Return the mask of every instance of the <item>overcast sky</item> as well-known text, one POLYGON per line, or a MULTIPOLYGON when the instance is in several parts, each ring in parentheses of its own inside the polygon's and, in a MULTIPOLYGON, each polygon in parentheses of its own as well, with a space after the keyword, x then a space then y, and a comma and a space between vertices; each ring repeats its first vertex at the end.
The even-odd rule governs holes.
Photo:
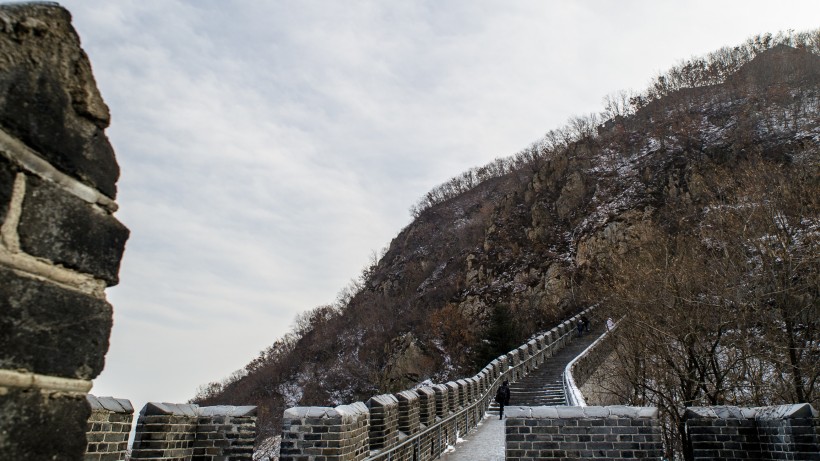
POLYGON ((107 291, 116 316, 105 368, 91 393, 131 399, 138 411, 146 401, 185 402, 193 396, 199 385, 225 378, 285 333, 298 312, 333 301, 338 291, 411 220, 407 209, 432 187, 469 168, 518 151, 573 116, 601 110, 603 97, 624 89, 642 90, 653 75, 688 57, 739 43, 755 33, 820 27, 819 1, 546 1, 390 1, 64 0, 92 63, 97 82, 113 116, 108 133, 121 166, 117 216, 131 231, 120 273, 121 284, 107 291))

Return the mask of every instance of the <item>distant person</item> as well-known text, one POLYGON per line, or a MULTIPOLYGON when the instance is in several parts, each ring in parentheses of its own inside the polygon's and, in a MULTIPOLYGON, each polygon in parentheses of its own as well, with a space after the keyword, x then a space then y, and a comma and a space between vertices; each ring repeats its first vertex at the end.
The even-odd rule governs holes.
POLYGON ((577 326, 578 335, 579 339, 581 337, 583 333, 584 325, 583 320, 578 319, 577 326))
POLYGON ((606 324, 607 330, 611 330, 614 328, 615 324, 611 317, 607 319, 606 324))
POLYGON ((590 330, 589 325, 590 327, 590 321, 587 316, 583 315, 581 318, 584 328, 584 331, 589 332, 590 330))
POLYGON ((498 403, 500 407, 499 414, 499 419, 503 419, 504 406, 509 404, 510 397, 511 393, 509 387, 509 383, 506 379, 498 389, 495 398, 496 403, 498 403))

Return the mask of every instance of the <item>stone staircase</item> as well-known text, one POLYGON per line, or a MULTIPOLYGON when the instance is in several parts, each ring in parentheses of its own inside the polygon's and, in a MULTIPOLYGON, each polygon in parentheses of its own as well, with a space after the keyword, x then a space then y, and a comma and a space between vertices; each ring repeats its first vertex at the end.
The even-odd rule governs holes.
MULTIPOLYGON (((603 325, 593 326, 590 332, 585 333, 581 338, 575 338, 554 356, 548 359, 529 375, 514 383, 510 383, 511 396, 510 401, 510 406, 548 406, 567 405, 562 383, 562 374, 567 364, 571 361, 600 336, 604 330, 603 325)), ((497 417, 499 408, 498 403, 492 402, 487 413, 497 417)))

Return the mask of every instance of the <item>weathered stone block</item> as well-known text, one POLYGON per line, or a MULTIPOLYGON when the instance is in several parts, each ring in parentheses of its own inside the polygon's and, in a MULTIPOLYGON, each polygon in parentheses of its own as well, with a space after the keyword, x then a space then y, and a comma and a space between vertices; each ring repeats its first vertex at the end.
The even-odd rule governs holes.
POLYGON ((0 31, 0 53, 3 71, 0 75, 0 127, 32 148, 57 168, 114 198, 119 171, 110 143, 103 131, 109 125, 109 112, 96 87, 87 56, 80 47, 79 38, 71 25, 70 13, 55 4, 41 3, 2 6, 4 27, 0 31))
POLYGON ((32 255, 47 259, 80 272, 87 273, 104 280, 110 285, 115 285, 118 281, 119 266, 130 231, 112 216, 46 182, 34 177, 28 177, 24 202, 18 230, 22 250, 32 255))
POLYGON ((15 178, 17 172, 15 167, 0 153, 0 226, 5 221, 12 195, 13 186, 15 178))
POLYGON ((370 415, 369 440, 371 450, 391 447, 397 442, 398 438, 399 403, 396 397, 392 395, 387 394, 372 397, 366 402, 370 415))
POLYGON ((420 403, 418 394, 411 391, 403 391, 395 394, 395 396, 398 401, 398 430, 407 435, 413 435, 419 431, 420 417, 420 403))
POLYGON ((461 408, 460 404, 461 400, 459 385, 455 381, 451 381, 444 384, 447 389, 448 406, 451 412, 455 412, 461 408))
POLYGON ((579 459, 602 458, 615 460, 641 458, 658 459, 662 453, 661 437, 659 431, 651 436, 641 436, 637 435, 644 425, 632 426, 631 421, 636 417, 654 426, 658 426, 657 418, 638 416, 638 410, 627 413, 631 416, 619 416, 626 414, 624 408, 594 407, 513 407, 508 410, 508 418, 506 424, 507 459, 515 458, 528 459, 579 459))
POLYGON ((431 386, 435 393, 436 417, 443 418, 449 415, 451 408, 449 404, 450 398, 448 397, 449 389, 448 387, 442 384, 438 384, 431 386))
POLYGON ((427 426, 431 425, 435 422, 436 412, 436 398, 434 389, 430 387, 422 387, 415 390, 419 398, 419 412, 420 423, 427 426))
POLYGON ((0 268, 0 327, 0 367, 7 369, 25 369, 35 373, 83 379, 95 378, 102 370, 112 322, 112 308, 107 302, 33 278, 25 277, 5 268, 0 268))
POLYGON ((90 409, 83 395, 74 396, 57 393, 51 394, 32 389, 0 388, 0 456, 1 460, 30 461, 53 460, 81 460, 86 448, 85 432, 90 409))

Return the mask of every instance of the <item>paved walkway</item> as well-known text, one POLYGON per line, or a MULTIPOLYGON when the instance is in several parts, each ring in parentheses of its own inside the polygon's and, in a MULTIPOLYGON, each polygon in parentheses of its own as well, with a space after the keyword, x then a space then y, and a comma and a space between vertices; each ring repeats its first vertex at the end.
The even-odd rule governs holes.
MULTIPOLYGON (((510 404, 514 406, 565 405, 561 377, 565 366, 603 333, 603 327, 599 326, 580 338, 576 338, 554 356, 549 358, 534 372, 511 386, 513 390, 510 404)), ((438 458, 443 461, 505 461, 505 421, 498 419, 497 404, 493 403, 478 427, 463 437, 455 446, 453 451, 438 458)))
POLYGON ((503 420, 499 420, 497 416, 486 415, 480 424, 473 431, 462 437, 463 440, 454 447, 455 451, 442 455, 439 459, 443 461, 505 461, 505 426, 503 420))

